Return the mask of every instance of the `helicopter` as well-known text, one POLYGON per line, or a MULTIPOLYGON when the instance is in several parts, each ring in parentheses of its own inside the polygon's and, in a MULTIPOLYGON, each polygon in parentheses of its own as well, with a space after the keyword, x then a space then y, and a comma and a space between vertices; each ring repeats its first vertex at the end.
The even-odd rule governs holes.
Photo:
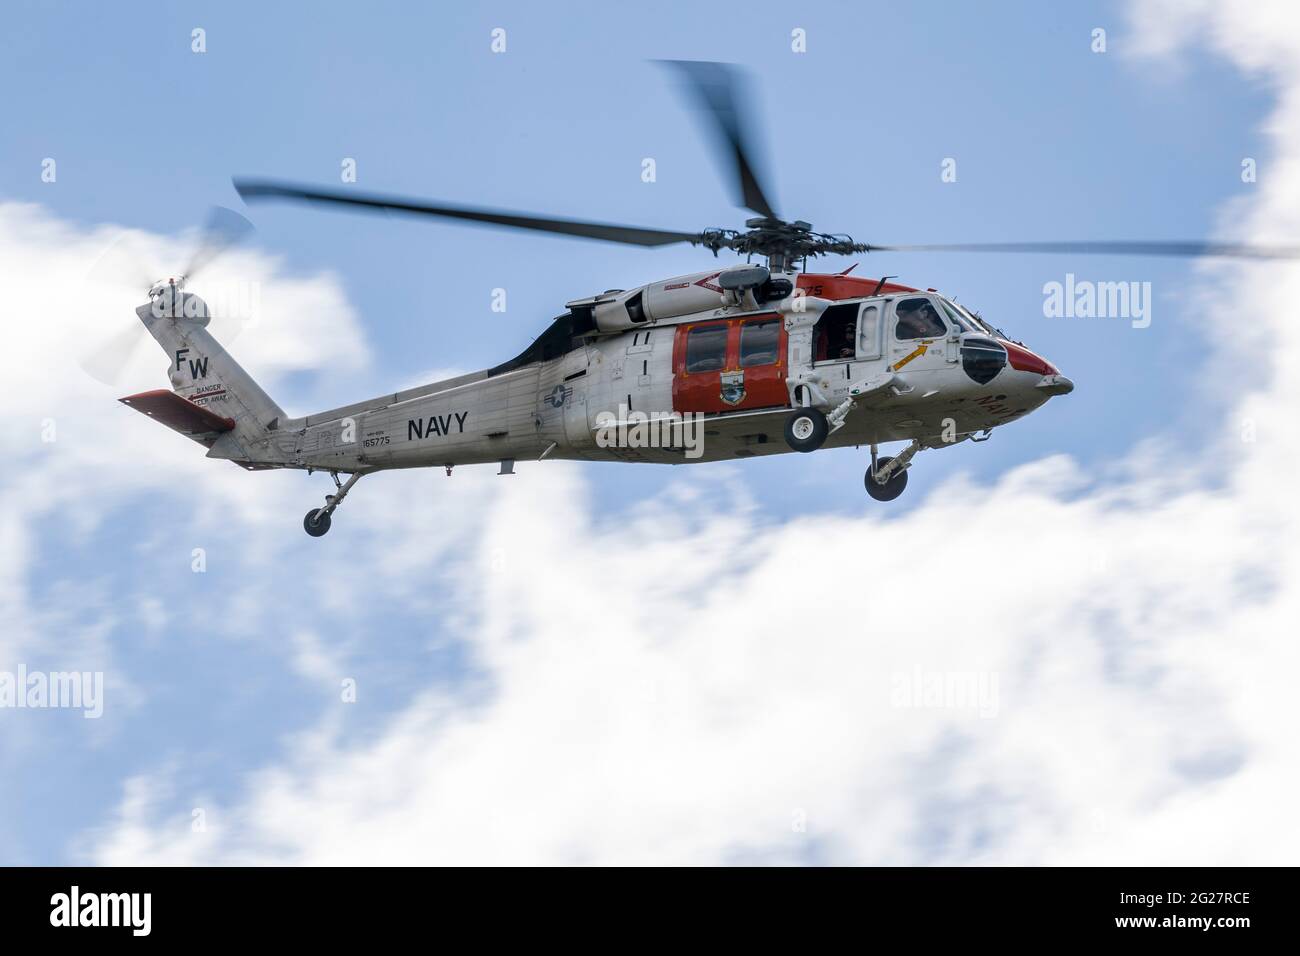
POLYGON ((316 538, 330 531, 332 516, 361 477, 383 470, 497 463, 501 474, 512 474, 518 461, 558 459, 687 464, 852 446, 870 448, 863 484, 871 499, 890 502, 903 492, 916 453, 982 440, 1075 387, 1056 366, 949 296, 879 278, 808 272, 808 262, 822 256, 921 251, 1295 258, 1300 250, 1208 241, 1113 241, 995 242, 930 245, 873 245, 779 216, 759 180, 737 71, 721 63, 667 61, 706 117, 740 205, 755 214, 739 229, 714 228, 690 232, 556 218, 264 179, 234 178, 234 187, 245 202, 290 201, 350 210, 428 216, 654 248, 679 243, 744 256, 743 262, 572 299, 532 344, 514 357, 489 368, 296 418, 289 417, 210 334, 208 308, 186 285, 198 267, 252 229, 243 217, 227 209, 186 273, 154 283, 136 315, 168 356, 170 388, 142 392, 119 400, 206 447, 208 456, 254 470, 289 468, 327 472, 335 489, 303 518, 305 532, 316 538), (893 455, 880 455, 880 445, 907 442, 893 455))

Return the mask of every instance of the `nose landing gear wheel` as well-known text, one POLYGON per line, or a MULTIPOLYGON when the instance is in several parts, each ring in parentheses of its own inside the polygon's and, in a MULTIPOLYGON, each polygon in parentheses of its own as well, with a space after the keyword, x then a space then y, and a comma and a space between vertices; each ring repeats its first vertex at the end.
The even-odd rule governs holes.
MULTIPOLYGON (((877 481, 873 469, 868 467, 864 480, 865 486, 868 493, 873 499, 880 501, 888 501, 896 499, 903 491, 907 484, 907 470, 900 470, 891 475, 884 485, 877 481)), ((890 457, 880 457, 875 468, 881 469, 894 459, 890 457)))
POLYGON ((331 524, 331 516, 322 509, 311 509, 304 518, 304 528, 308 534, 314 537, 320 537, 329 531, 331 524))
POLYGON ((787 420, 784 431, 785 440, 792 449, 801 452, 811 452, 819 449, 826 439, 829 432, 829 426, 825 415, 816 408, 800 408, 791 413, 787 420))

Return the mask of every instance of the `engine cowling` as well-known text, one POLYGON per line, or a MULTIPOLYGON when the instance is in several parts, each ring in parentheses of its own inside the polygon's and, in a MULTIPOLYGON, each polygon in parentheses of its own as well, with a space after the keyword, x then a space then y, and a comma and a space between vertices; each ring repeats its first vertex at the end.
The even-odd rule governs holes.
POLYGON ((721 308, 727 301, 725 291, 719 280, 724 273, 754 272, 753 267, 739 264, 728 269, 696 273, 660 281, 630 290, 610 292, 566 304, 570 308, 591 308, 596 327, 603 332, 627 331, 686 315, 721 308))

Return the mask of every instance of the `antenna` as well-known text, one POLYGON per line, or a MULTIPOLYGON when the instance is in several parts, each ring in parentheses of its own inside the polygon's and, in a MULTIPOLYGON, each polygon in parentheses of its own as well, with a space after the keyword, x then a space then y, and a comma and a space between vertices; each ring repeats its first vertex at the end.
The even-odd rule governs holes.
POLYGON ((887 275, 881 277, 876 287, 871 294, 873 296, 879 294, 888 279, 897 278, 897 275, 887 275))

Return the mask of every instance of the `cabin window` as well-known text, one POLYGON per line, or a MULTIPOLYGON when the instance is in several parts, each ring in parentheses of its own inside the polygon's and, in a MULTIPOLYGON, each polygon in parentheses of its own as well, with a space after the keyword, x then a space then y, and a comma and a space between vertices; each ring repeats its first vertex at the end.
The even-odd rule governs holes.
POLYGON ((686 348, 685 371, 689 373, 696 373, 723 370, 725 363, 729 328, 725 325, 697 326, 689 330, 686 348))
POLYGON ((943 337, 947 334, 947 327, 928 298, 908 298, 898 301, 896 308, 897 321, 895 328, 896 339, 901 340, 943 337))
POLYGON ((762 320, 748 322, 742 325, 740 337, 740 367, 745 368, 777 363, 780 337, 781 319, 775 318, 762 320))

